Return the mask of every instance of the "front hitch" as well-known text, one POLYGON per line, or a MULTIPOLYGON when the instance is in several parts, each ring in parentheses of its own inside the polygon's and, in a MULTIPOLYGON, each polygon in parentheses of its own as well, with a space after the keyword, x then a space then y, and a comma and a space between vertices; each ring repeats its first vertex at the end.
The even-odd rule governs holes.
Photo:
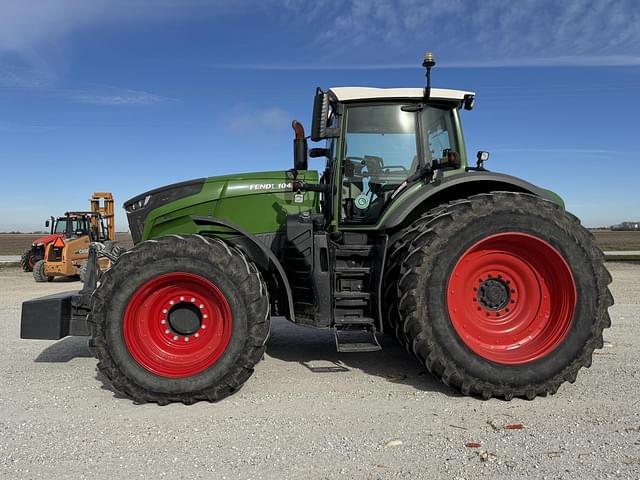
POLYGON ((84 284, 81 290, 60 293, 26 301, 22 303, 20 338, 27 339, 39 339, 56 340, 69 336, 89 336, 89 331, 86 320, 90 310, 90 300, 99 280, 101 273, 98 262, 98 258, 102 253, 97 244, 90 244, 87 262, 87 270, 84 284))

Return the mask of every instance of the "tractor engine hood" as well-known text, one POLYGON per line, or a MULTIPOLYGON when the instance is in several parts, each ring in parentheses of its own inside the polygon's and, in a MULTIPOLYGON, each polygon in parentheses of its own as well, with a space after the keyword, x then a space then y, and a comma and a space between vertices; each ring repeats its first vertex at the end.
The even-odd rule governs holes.
POLYGON ((207 179, 205 178, 199 178, 154 189, 141 194, 125 202, 123 207, 127 213, 128 220, 133 242, 138 243, 141 239, 144 228, 144 221, 149 212, 157 208, 182 198, 200 193, 207 179))
MULTIPOLYGON (((206 215, 215 214, 214 202, 223 199, 269 194, 281 194, 285 192, 291 192, 291 182, 286 171, 266 171, 195 179, 162 187, 140 194, 125 202, 123 206, 127 213, 130 229, 135 244, 143 239, 145 231, 145 221, 151 219, 156 223, 160 217, 172 217, 206 205, 206 215)), ((299 179, 309 183, 318 183, 318 175, 316 171, 305 171, 299 173, 299 179)))
POLYGON ((55 233, 57 234, 52 234, 43 236, 37 239, 32 242, 32 246, 37 246, 46 245, 51 242, 55 241, 56 239, 64 236, 64 235, 60 233, 55 233))

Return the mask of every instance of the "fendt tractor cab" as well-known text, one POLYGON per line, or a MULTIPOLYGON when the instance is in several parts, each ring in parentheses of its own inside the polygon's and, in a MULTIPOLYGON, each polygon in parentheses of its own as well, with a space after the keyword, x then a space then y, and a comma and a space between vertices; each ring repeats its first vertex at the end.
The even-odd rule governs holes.
POLYGON ((574 382, 579 368, 590 365, 593 349, 603 347, 602 331, 610 325, 607 309, 613 302, 607 286, 611 279, 591 235, 570 215, 557 195, 521 179, 486 170, 487 152, 479 152, 475 161, 468 161, 461 125, 461 113, 474 107, 474 92, 431 88, 430 73, 436 61, 427 53, 423 63, 427 70, 427 88, 334 88, 316 91, 310 139, 325 145, 308 150, 303 126, 294 120, 294 169, 202 178, 151 190, 124 203, 135 245, 102 274, 96 266, 101 253, 91 247, 84 289, 25 302, 22 310, 21 337, 56 339, 69 335, 88 335, 100 370, 115 389, 138 401, 190 403, 223 398, 240 388, 264 354, 272 315, 284 316, 293 323, 333 330, 339 352, 379 351, 378 333, 391 333, 429 372, 463 393, 484 397, 533 397, 555 392, 564 381, 574 382), (327 159, 323 174, 308 169, 308 157, 327 159))
MULTIPOLYGON (((86 261, 88 257, 90 244, 95 243, 103 248, 115 249, 115 232, 113 199, 111 193, 95 192, 90 200, 91 211, 84 211, 66 212, 64 217, 59 217, 52 227, 55 237, 45 244, 42 258, 34 263, 33 270, 33 275, 36 282, 52 281, 56 276, 73 276, 80 275, 83 279, 86 261)), ((108 258, 100 259, 101 267, 106 268, 110 265, 108 258)))

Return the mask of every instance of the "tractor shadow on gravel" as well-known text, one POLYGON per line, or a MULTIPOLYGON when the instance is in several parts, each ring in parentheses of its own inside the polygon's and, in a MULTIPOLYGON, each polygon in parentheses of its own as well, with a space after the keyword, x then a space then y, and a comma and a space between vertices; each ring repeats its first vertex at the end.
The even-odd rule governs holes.
MULTIPOLYGON (((446 386, 432 376, 389 335, 379 335, 379 341, 383 349, 377 352, 355 353, 340 353, 336 351, 332 330, 318 330, 291 324, 283 318, 272 318, 271 334, 267 346, 267 355, 284 361, 298 363, 314 374, 328 374, 337 375, 357 369, 368 375, 376 376, 388 382, 410 386, 417 390, 437 393, 452 397, 461 396, 458 392, 446 386)), ((66 363, 78 358, 94 358, 89 350, 87 337, 68 337, 54 343, 43 350, 34 361, 38 363, 66 363)), ((127 398, 113 391, 107 380, 98 373, 95 377, 103 383, 103 388, 113 393, 116 398, 127 398)))
MULTIPOLYGON (((88 347, 88 337, 75 336, 73 337, 67 337, 56 342, 44 349, 36 358, 33 362, 40 363, 66 363, 78 358, 89 358, 94 359, 88 347)), ((117 392, 112 388, 110 383, 102 373, 97 370, 95 378, 101 383, 101 388, 113 394, 114 398, 123 399, 127 398, 126 396, 117 392)))
POLYGON ((66 363, 76 358, 94 358, 88 348, 88 342, 87 337, 67 337, 54 343, 46 348, 33 360, 37 363, 66 363))
POLYGON ((376 376, 392 383, 407 385, 421 391, 435 392, 452 397, 461 397, 458 392, 446 386, 432 376, 389 335, 379 335, 378 339, 383 350, 375 352, 351 353, 341 353, 336 351, 333 330, 319 330, 291 324, 283 318, 272 318, 271 334, 267 344, 266 355, 288 362, 297 362, 315 374, 333 374, 337 375, 353 370, 359 370, 368 375, 376 376))

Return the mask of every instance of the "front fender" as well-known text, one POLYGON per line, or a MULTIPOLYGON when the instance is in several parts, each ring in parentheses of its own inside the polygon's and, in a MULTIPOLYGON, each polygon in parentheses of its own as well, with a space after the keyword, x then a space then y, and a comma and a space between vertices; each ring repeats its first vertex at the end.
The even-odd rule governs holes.
MULTIPOLYGON (((295 317, 292 290, 283 267, 278 259, 273 252, 251 233, 238 226, 217 218, 197 216, 191 216, 193 222, 200 227, 199 233, 206 234, 208 229, 219 227, 230 230, 239 236, 239 243, 236 238, 229 240, 233 243, 241 246, 254 262, 259 265, 262 269, 272 272, 277 278, 278 283, 284 287, 287 299, 288 313, 287 317, 290 321, 295 323, 295 317)), ((213 233, 221 233, 214 231, 213 233)))

